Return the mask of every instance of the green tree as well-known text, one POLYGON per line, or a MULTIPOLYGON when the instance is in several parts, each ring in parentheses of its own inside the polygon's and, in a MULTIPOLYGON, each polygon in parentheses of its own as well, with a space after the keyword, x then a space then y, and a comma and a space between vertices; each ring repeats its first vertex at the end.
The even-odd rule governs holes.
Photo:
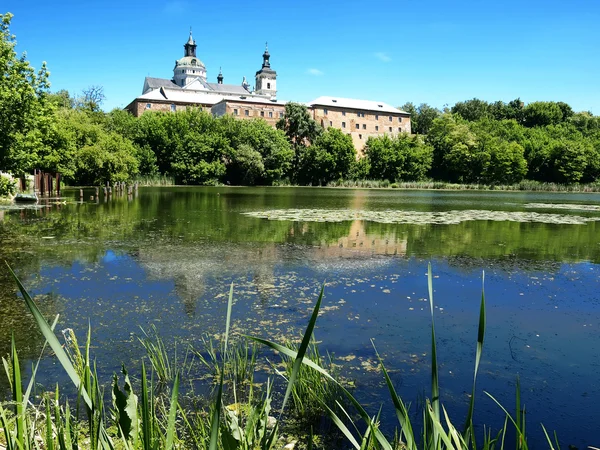
POLYGON ((365 155, 368 160, 370 169, 369 176, 374 179, 379 179, 393 181, 418 181, 426 178, 431 168, 433 153, 432 147, 424 142, 423 136, 411 136, 404 133, 394 137, 384 136, 368 139, 365 148, 365 155))
POLYGON ((486 117, 490 117, 491 113, 490 109, 490 105, 485 101, 475 98, 462 102, 457 102, 451 109, 451 113, 459 115, 464 119, 468 121, 474 122, 486 117))
POLYGON ((564 105, 562 106, 555 102, 543 102, 533 102, 528 104, 523 111, 523 122, 526 127, 537 127, 551 125, 560 123, 565 119, 563 111, 565 110, 564 105))
POLYGON ((321 185, 325 185, 332 180, 336 180, 348 177, 350 170, 356 159, 356 152, 351 137, 340 130, 335 128, 329 128, 318 137, 311 146, 307 147, 303 153, 298 167, 297 180, 304 184, 321 185))
POLYGON ((10 171, 17 175, 21 175, 35 168, 38 162, 38 151, 44 145, 44 141, 51 124, 52 106, 47 100, 47 93, 49 86, 48 78, 49 74, 44 62, 37 75, 24 55, 18 57, 15 51, 16 39, 10 32, 9 26, 13 15, 8 13, 0 16, 0 168, 10 171))
POLYGON ((421 134, 426 135, 429 131, 434 120, 440 116, 441 116, 442 112, 436 108, 432 107, 425 103, 420 104, 417 108, 413 103, 408 102, 399 108, 411 114, 411 132, 414 134, 421 134))

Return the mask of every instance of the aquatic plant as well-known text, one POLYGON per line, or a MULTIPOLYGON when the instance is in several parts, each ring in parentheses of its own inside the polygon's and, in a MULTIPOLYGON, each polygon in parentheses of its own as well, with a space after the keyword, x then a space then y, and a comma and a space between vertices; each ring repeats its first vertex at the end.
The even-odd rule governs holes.
MULTIPOLYGON (((104 392, 90 354, 91 332, 89 328, 85 345, 82 352, 73 333, 67 329, 64 334, 69 338, 65 349, 53 333, 58 317, 49 325, 17 277, 11 272, 32 315, 50 347, 78 391, 74 413, 68 399, 61 404, 59 387, 53 395, 44 394, 39 405, 32 404, 31 396, 37 370, 43 351, 34 367, 27 388, 24 392, 19 359, 13 338, 10 358, 2 361, 11 386, 12 401, 0 403, 0 425, 4 434, 3 444, 8 450, 53 449, 155 449, 194 448, 211 450, 280 448, 286 443, 277 437, 286 427, 288 404, 296 414, 309 415, 317 402, 350 445, 355 449, 416 450, 459 449, 503 449, 509 425, 514 427, 516 439, 514 448, 527 450, 525 408, 521 406, 519 381, 517 381, 515 416, 489 394, 505 416, 504 426, 495 434, 486 428, 479 443, 474 428, 476 381, 483 350, 486 324, 485 294, 482 288, 470 405, 463 427, 457 426, 442 404, 439 384, 431 265, 428 269, 428 287, 431 316, 431 395, 422 404, 422 431, 418 432, 408 406, 398 395, 382 357, 373 346, 398 422, 398 427, 392 437, 386 437, 379 427, 379 413, 370 414, 339 379, 333 365, 325 368, 313 335, 323 298, 322 287, 299 346, 284 345, 258 337, 247 338, 281 354, 286 362, 286 384, 283 399, 277 408, 273 407, 273 383, 267 380, 265 389, 257 395, 253 389, 242 402, 236 394, 238 385, 253 377, 255 353, 242 346, 232 352, 229 345, 233 297, 233 284, 229 292, 223 342, 210 358, 217 379, 215 396, 208 408, 199 410, 183 407, 179 397, 181 371, 169 363, 166 372, 173 374, 173 388, 157 390, 153 383, 155 371, 149 378, 144 361, 141 365, 140 387, 136 392, 126 369, 122 368, 123 388, 116 374, 111 383, 112 408, 109 415, 105 409, 104 392), (234 403, 226 404, 227 390, 233 393, 234 403), (83 420, 80 410, 84 410, 87 420, 83 420)), ((553 442, 546 430, 542 428, 550 448, 559 447, 556 433, 553 442)), ((166 352, 164 344, 160 344, 157 359, 163 358, 166 352)), ((307 449, 313 447, 313 432, 308 435, 307 449)), ((160 363, 164 369, 168 363, 160 363)))

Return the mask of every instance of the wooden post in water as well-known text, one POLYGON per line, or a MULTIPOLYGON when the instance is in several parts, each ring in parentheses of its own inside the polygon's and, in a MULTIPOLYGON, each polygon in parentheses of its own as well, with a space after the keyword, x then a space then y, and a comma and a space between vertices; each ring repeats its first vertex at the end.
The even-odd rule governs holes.
POLYGON ((95 193, 96 199, 99 195, 99 188, 97 187, 95 187, 95 193))
POLYGON ((57 172, 55 176, 56 180, 56 188, 57 196, 60 197, 60 173, 57 172))
POLYGON ((84 189, 80 189, 79 191, 80 195, 80 200, 83 201, 83 195, 84 197, 83 190, 84 189))

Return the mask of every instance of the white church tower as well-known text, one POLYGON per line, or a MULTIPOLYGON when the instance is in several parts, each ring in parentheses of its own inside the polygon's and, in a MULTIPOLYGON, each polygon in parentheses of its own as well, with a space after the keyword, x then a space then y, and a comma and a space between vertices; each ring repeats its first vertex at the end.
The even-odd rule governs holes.
POLYGON ((276 80, 277 76, 276 71, 272 70, 270 66, 270 55, 268 51, 268 46, 267 44, 263 57, 262 69, 256 72, 255 81, 255 94, 267 96, 271 99, 275 100, 277 91, 276 86, 276 80))
POLYGON ((186 44, 184 44, 184 57, 175 62, 173 82, 179 86, 184 87, 200 77, 206 83, 206 69, 201 60, 196 57, 196 43, 192 36, 192 32, 190 29, 190 35, 186 44))

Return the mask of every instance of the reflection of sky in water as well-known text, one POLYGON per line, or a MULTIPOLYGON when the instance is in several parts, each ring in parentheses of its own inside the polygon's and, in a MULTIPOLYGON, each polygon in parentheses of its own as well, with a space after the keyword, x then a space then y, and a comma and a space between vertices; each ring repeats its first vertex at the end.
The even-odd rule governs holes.
MULTIPOLYGON (((140 197, 54 205, 41 210, 4 211, 0 226, 0 259, 9 258, 45 312, 61 312, 60 328, 73 327, 82 343, 90 320, 93 331, 93 350, 103 380, 108 381, 123 361, 135 375, 142 352, 136 336, 155 323, 167 344, 199 343, 204 332, 214 337, 223 330, 227 291, 232 280, 235 286, 234 335, 244 333, 280 339, 301 336, 322 282, 326 281, 326 295, 315 333, 323 348, 335 354, 344 375, 356 380, 356 394, 374 415, 383 401, 383 427, 396 423, 369 340, 373 338, 403 399, 416 405, 429 390, 430 323, 426 280, 427 260, 433 263, 442 401, 459 425, 465 416, 472 381, 482 269, 486 271, 488 326, 477 391, 476 422, 501 427, 502 413, 482 391, 487 390, 512 411, 516 375, 520 375, 532 447, 545 447, 539 423, 543 422, 549 430, 558 429, 562 445, 598 445, 596 405, 600 403, 600 333, 599 265, 600 255, 599 195, 577 194, 400 191, 394 190, 219 188, 140 189, 140 197), (412 212, 414 217, 465 217, 469 219, 453 225, 425 223, 380 223, 376 221, 306 222, 270 220, 248 217, 245 212, 292 209, 330 211, 359 211, 389 219, 389 211, 412 212), (551 223, 508 222, 507 217, 546 217, 551 223), (501 221, 473 219, 472 211, 493 212, 501 221), (594 220, 578 225, 559 224, 582 218, 594 220)), ((14 323, 21 313, 14 306, 13 282, 0 276, 4 288, 0 301, 14 323)), ((53 359, 44 360, 40 380, 49 388, 63 374, 53 359)), ((33 338, 29 356, 38 352, 33 338)))
MULTIPOLYGON (((213 335, 222 331, 228 285, 233 280, 235 288, 233 327, 235 334, 245 333, 273 338, 300 337, 323 280, 327 282, 322 314, 317 324, 316 335, 324 350, 332 352, 344 367, 342 373, 357 380, 357 396, 375 412, 384 401, 383 423, 394 424, 392 409, 380 375, 372 370, 376 364, 370 339, 374 339, 403 398, 415 405, 421 395, 429 390, 429 310, 427 302, 426 261, 389 257, 339 258, 306 264, 311 248, 284 248, 289 257, 274 263, 272 258, 254 259, 237 248, 232 253, 221 247, 222 260, 215 260, 192 249, 173 248, 173 255, 188 254, 178 260, 148 252, 133 256, 108 250, 99 263, 45 268, 36 282, 34 292, 53 292, 62 304, 61 326, 72 326, 83 340, 89 317, 94 332, 95 355, 104 380, 124 362, 133 371, 142 352, 134 336, 140 336, 139 326, 160 325, 160 332, 167 342, 183 341, 198 344, 203 332, 213 335)), ((537 424, 542 421, 548 429, 560 429, 566 443, 593 444, 597 423, 595 412, 600 395, 597 373, 600 368, 600 298, 598 266, 587 263, 563 265, 554 273, 526 272, 483 262, 478 266, 485 269, 488 322, 485 347, 478 385, 476 416, 478 423, 499 427, 502 423, 500 411, 482 391, 489 391, 510 410, 514 402, 514 385, 517 374, 521 377, 523 403, 527 405, 531 444, 544 442, 537 424)), ((482 272, 442 261, 433 261, 436 319, 442 400, 459 423, 465 415, 471 385, 482 272)))

